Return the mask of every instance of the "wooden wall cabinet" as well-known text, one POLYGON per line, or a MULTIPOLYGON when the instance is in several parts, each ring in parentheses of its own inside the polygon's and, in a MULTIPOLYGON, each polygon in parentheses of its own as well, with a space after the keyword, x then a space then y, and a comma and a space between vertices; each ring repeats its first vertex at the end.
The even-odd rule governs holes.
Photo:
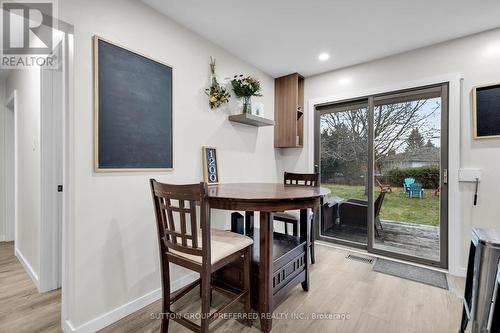
POLYGON ((275 142, 275 148, 302 148, 304 141, 304 79, 299 73, 295 73, 275 79, 275 142))

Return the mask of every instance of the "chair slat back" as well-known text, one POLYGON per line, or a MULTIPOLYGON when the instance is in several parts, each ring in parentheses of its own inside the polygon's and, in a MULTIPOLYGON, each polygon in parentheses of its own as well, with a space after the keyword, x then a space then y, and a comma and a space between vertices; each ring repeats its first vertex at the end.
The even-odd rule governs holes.
POLYGON ((284 175, 284 184, 287 185, 297 185, 310 186, 314 187, 319 186, 319 173, 306 174, 296 173, 285 172, 284 175))
POLYGON ((404 182, 406 186, 410 186, 411 184, 415 183, 415 179, 411 177, 407 178, 406 179, 405 177, 404 182))
POLYGON ((381 191, 379 194, 379 195, 375 201, 374 206, 374 213, 375 217, 378 217, 380 213, 386 192, 385 191, 381 191))
POLYGON ((210 221, 209 206, 207 198, 208 188, 206 183, 202 183, 189 185, 176 185, 160 183, 153 179, 150 180, 157 224, 158 236, 162 254, 170 249, 188 254, 207 257, 210 253, 209 246, 203 246, 209 244, 210 234, 210 221), (201 230, 198 229, 196 207, 200 205, 200 224, 201 230), (177 225, 174 217, 174 213, 178 213, 179 217, 177 225), (201 231, 202 244, 199 244, 199 233, 201 231), (178 204, 173 204, 175 200, 178 204), (189 219, 185 216, 189 214, 189 219))
POLYGON ((422 184, 420 183, 414 182, 416 183, 411 184, 409 187, 411 191, 413 191, 417 192, 421 190, 422 188, 422 184))

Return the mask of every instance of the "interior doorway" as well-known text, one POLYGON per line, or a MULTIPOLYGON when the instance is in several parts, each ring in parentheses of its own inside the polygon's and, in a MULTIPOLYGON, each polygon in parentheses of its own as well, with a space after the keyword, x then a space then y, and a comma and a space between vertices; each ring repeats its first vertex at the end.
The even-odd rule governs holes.
POLYGON ((50 291, 61 287, 62 263, 62 214, 63 152, 64 86, 64 70, 62 52, 63 44, 59 43, 53 52, 54 58, 58 60, 58 64, 49 68, 37 68, 21 70, 12 69, 6 77, 6 89, 10 94, 2 107, 4 123, 3 130, 3 153, 4 173, 2 179, 6 187, 2 188, 4 231, 4 241, 13 243, 16 255, 40 292, 50 291), (19 211, 20 207, 29 212, 29 216, 19 211), (39 95, 39 103, 32 103, 39 95))
POLYGON ((67 72, 69 67, 68 54, 68 35, 59 31, 53 51, 49 56, 54 59, 50 67, 37 67, 25 69, 10 69, 5 77, 5 89, 8 97, 2 102, 3 122, 2 134, 4 138, 1 149, 3 162, 2 215, 3 220, 2 241, 11 242, 16 256, 40 292, 45 292, 60 288, 62 284, 63 248, 63 181, 65 165, 64 158, 65 113, 68 106, 67 72))

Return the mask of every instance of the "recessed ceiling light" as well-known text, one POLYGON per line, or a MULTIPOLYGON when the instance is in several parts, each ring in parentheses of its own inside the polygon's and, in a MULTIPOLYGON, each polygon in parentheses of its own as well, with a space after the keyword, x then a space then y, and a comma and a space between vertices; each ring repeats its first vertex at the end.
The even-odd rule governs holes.
POLYGON ((329 59, 330 57, 330 55, 328 53, 324 52, 322 53, 320 53, 318 57, 319 60, 321 61, 325 61, 329 59))

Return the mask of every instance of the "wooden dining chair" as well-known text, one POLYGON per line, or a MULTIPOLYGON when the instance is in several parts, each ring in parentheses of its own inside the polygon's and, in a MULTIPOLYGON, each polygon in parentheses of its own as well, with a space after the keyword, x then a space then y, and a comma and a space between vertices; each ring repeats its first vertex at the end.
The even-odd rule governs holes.
MULTIPOLYGON (((305 174, 300 173, 296 173, 284 172, 284 185, 291 185, 310 186, 315 187, 319 186, 319 173, 305 174)), ((292 226, 292 235, 298 236, 298 227, 300 219, 300 212, 290 211, 292 212, 279 212, 274 214, 274 220, 277 221, 284 222, 284 226, 285 234, 289 234, 289 225, 292 226)), ((314 223, 313 219, 310 224, 311 231, 310 232, 310 244, 311 263, 315 264, 314 241, 314 229, 315 231, 314 223)), ((315 217, 311 215, 307 217, 312 219, 315 217)))
POLYGON ((187 185, 177 185, 163 184, 151 179, 150 181, 157 224, 163 294, 161 332, 168 332, 169 318, 193 331, 205 333, 209 331, 209 325, 218 318, 219 314, 226 312, 231 307, 243 299, 245 312, 250 314, 250 268, 252 239, 248 237, 234 233, 210 228, 210 207, 208 199, 208 188, 206 183, 187 185), (243 290, 237 293, 211 285, 211 274, 229 263, 240 259, 243 256, 243 290), (201 289, 201 326, 172 311, 170 306, 198 285, 201 289), (170 262, 200 273, 199 279, 173 294, 170 293, 170 282, 169 266, 170 262), (211 312, 210 307, 210 297, 212 289, 230 297, 230 301, 211 312), (200 206, 200 228, 198 227, 196 210, 196 206, 200 206), (179 218, 174 220, 174 215, 179 218))

